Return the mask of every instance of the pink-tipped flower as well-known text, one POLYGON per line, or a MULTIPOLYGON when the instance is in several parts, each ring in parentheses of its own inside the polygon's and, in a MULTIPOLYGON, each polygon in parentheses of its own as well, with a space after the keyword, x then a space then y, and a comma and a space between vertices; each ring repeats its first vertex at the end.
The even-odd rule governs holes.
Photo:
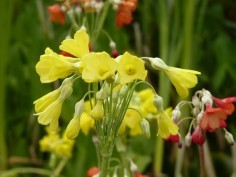
POLYGON ((212 97, 213 100, 216 106, 217 107, 222 109, 227 115, 231 115, 235 110, 235 106, 234 106, 233 102, 236 102, 236 97, 230 97, 222 99, 216 98, 217 97, 212 97))
POLYGON ((193 143, 201 145, 204 144, 206 138, 205 133, 201 128, 200 126, 197 126, 194 131, 192 135, 192 141, 193 143))
POLYGON ((87 172, 87 175, 88 177, 92 177, 100 172, 99 168, 95 167, 90 168, 87 172))
POLYGON ((53 5, 48 7, 48 11, 50 14, 50 20, 53 22, 57 22, 63 25, 65 22, 66 16, 65 12, 64 12, 59 4, 55 4, 53 5))
POLYGON ((207 104, 206 107, 206 109, 200 122, 200 127, 204 130, 211 132, 215 132, 218 128, 223 128, 227 126, 226 122, 224 121, 227 119, 227 115, 223 109, 219 108, 214 108, 209 104, 207 104))

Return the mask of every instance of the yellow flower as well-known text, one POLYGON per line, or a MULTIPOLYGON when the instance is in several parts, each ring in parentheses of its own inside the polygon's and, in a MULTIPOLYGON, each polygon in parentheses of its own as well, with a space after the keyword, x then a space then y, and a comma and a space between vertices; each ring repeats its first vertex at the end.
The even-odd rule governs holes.
POLYGON ((80 68, 79 67, 79 59, 77 64, 76 62, 76 59, 73 59, 69 57, 65 57, 61 55, 59 55, 53 52, 51 49, 47 48, 44 55, 41 55, 40 60, 36 65, 36 70, 40 77, 41 82, 44 83, 49 83, 54 81, 60 78, 64 78, 68 76, 74 72, 77 73, 79 73, 80 68))
POLYGON ((81 117, 80 120, 80 127, 82 132, 86 135, 88 135, 89 131, 89 130, 93 128, 95 123, 94 119, 87 113, 84 112, 81 117))
POLYGON ((48 134, 46 135, 41 139, 40 139, 39 143, 40 147, 40 151, 45 152, 49 152, 53 150, 55 146, 58 142, 59 140, 60 142, 60 138, 57 132, 55 131, 51 131, 47 130, 48 134))
POLYGON ((72 140, 68 139, 66 135, 65 134, 64 132, 63 136, 55 147, 54 150, 55 154, 60 157, 65 157, 70 158, 72 154, 72 152, 74 145, 74 140, 72 140))
POLYGON ((184 69, 172 67, 168 67, 164 70, 167 75, 176 89, 177 93, 182 97, 184 98, 188 96, 189 92, 188 89, 191 88, 192 88, 197 84, 198 80, 196 75, 201 73, 197 71, 184 69))
POLYGON ((128 53, 129 52, 125 52, 125 53, 117 58, 118 64, 118 70, 117 68, 119 80, 122 85, 133 81, 137 79, 144 80, 146 80, 145 79, 147 75, 147 71, 145 70, 144 63, 141 59, 128 53))
POLYGON ((71 119, 71 120, 67 126, 66 131, 66 135, 68 139, 74 139, 78 136, 80 129, 80 117, 75 117, 71 119))
POLYGON ((59 88, 47 94, 40 98, 35 101, 34 100, 35 107, 35 111, 38 113, 43 111, 53 102, 60 96, 61 91, 60 91, 61 89, 59 88))
POLYGON ((116 61, 112 58, 111 59, 110 55, 105 52, 101 52, 97 53, 91 53, 82 58, 81 59, 83 69, 82 72, 82 79, 89 83, 94 82, 95 82, 107 79, 113 76, 115 73, 117 66, 117 65, 116 61))
POLYGON ((79 58, 83 58, 82 57, 89 53, 89 37, 85 30, 80 30, 76 32, 74 36, 74 39, 65 39, 59 47, 61 51, 62 50, 71 54, 79 58))
POLYGON ((38 122, 43 125, 47 125, 49 124, 50 129, 53 130, 57 130, 58 126, 58 120, 61 113, 61 111, 63 100, 58 99, 56 100, 47 107, 44 111, 37 114, 35 115, 38 115, 38 122))
POLYGON ((164 139, 168 138, 171 135, 177 135, 178 133, 178 126, 172 122, 174 121, 171 120, 170 113, 171 109, 168 109, 164 111, 160 111, 157 118, 158 126, 158 133, 157 135, 164 139))
POLYGON ((125 127, 128 127, 130 130, 130 135, 134 136, 137 135, 142 134, 142 130, 140 124, 142 120, 142 118, 139 113, 135 110, 131 109, 129 109, 127 110, 121 125, 119 131, 120 135, 122 133, 124 133, 125 129, 125 127))
POLYGON ((151 114, 157 114, 157 110, 153 103, 154 95, 154 93, 152 89, 148 88, 147 89, 141 90, 138 94, 141 99, 141 110, 144 117, 146 117, 146 115, 151 114))

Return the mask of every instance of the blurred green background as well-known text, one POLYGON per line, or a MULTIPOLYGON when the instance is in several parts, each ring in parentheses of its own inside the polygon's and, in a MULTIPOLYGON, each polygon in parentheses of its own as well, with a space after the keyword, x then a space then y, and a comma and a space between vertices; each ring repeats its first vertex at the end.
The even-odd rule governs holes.
MULTIPOLYGON (((134 52, 139 56, 161 57, 169 65, 198 70, 203 74, 199 78, 199 83, 193 91, 203 88, 210 90, 213 95, 220 98, 236 95, 236 0, 139 0, 137 9, 134 14, 134 19, 131 25, 119 29, 115 24, 115 12, 111 9, 104 25, 104 29, 109 33, 116 43, 118 52, 122 53, 127 50, 134 52)), ((52 5, 55 1, 37 0, 0 0, 0 7, 0 170, 4 170, 22 166, 47 167, 46 163, 48 159, 47 155, 39 152, 38 140, 45 134, 44 127, 38 124, 34 114, 33 101, 52 90, 54 85, 40 83, 39 78, 35 70, 35 65, 38 61, 40 56, 48 46, 58 52, 59 43, 66 37, 70 25, 68 21, 63 26, 49 21, 49 15, 46 10, 48 5, 52 5)), ((158 160, 153 158, 153 154, 157 154, 155 145, 156 135, 154 130, 151 139, 147 140, 143 137, 134 137, 129 140, 128 153, 135 158, 141 171, 151 176, 158 171, 169 176, 177 176, 174 169, 178 152, 176 146, 170 143, 166 143, 163 153, 158 155, 164 157, 158 167, 154 166, 158 160)), ((226 143, 220 131, 216 133, 208 135, 209 158, 214 163, 212 169, 214 173, 207 176, 231 176, 236 168, 234 150, 226 143)), ((71 176, 84 177, 87 170, 91 167, 96 165, 95 150, 90 133, 89 138, 81 133, 76 142, 74 153, 63 172, 64 176, 71 176)), ((155 74, 151 69, 149 79, 166 102, 166 106, 174 106, 179 99, 173 88, 166 80, 165 76, 155 74)), ((182 174, 191 177, 198 176, 199 170, 197 148, 193 145, 185 151, 182 174)), ((77 97, 72 97, 63 108, 61 124, 68 122, 73 112, 73 103, 77 97)), ((109 50, 108 40, 101 37, 96 47, 100 50, 109 50)), ((229 129, 236 137, 235 119, 235 114, 228 118, 229 129)), ((84 83, 80 83, 74 87, 81 94, 80 89, 84 87, 84 83)))

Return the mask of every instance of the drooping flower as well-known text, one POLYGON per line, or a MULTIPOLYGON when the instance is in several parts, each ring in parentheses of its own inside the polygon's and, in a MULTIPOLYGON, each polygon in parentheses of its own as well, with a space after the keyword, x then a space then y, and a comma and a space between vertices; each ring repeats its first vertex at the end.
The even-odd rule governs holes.
POLYGON ((105 52, 93 53, 93 52, 80 59, 83 68, 82 73, 82 79, 86 82, 90 83, 92 82, 96 82, 107 79, 111 78, 114 75, 117 68, 117 63, 114 59, 110 57, 110 55, 105 52))
POLYGON ((157 70, 161 70, 164 71, 171 81, 175 88, 178 94, 183 98, 187 97, 189 93, 188 89, 191 88, 192 88, 197 84, 198 80, 196 75, 201 74, 200 72, 192 70, 184 69, 173 67, 167 66, 164 62, 164 61, 159 58, 154 58, 144 57, 144 59, 149 60, 151 64, 152 67, 157 70))
POLYGON ((41 55, 40 60, 36 65, 36 70, 40 77, 41 82, 44 83, 49 83, 54 81, 60 78, 64 78, 70 75, 74 72, 77 73, 79 73, 79 69, 78 64, 75 63, 80 61, 79 60, 74 58, 62 56, 55 53, 50 49, 48 48, 46 48, 45 53, 44 55, 41 55))
POLYGON ((48 11, 50 14, 50 20, 53 22, 57 22, 63 25, 65 22, 66 16, 65 12, 64 12, 59 4, 55 4, 53 5, 48 7, 48 11))
POLYGON ((34 100, 35 108, 36 113, 42 112, 43 111, 53 102, 59 97, 61 92, 61 88, 59 88, 47 94, 40 98, 35 101, 34 100))
POLYGON ((187 97, 189 93, 188 89, 191 88, 192 88, 197 84, 198 80, 196 75, 201 73, 197 71, 184 69, 172 67, 168 67, 164 70, 167 75, 176 89, 177 93, 183 98, 187 97))
POLYGON ((124 54, 119 56, 116 60, 118 61, 118 70, 117 68, 118 73, 118 77, 121 85, 131 82, 137 79, 141 80, 145 80, 145 79, 147 75, 147 71, 145 70, 144 63, 141 59, 128 53, 129 52, 125 52, 124 54))
POLYGON ((226 127, 226 123, 225 121, 227 118, 227 116, 224 110, 220 108, 214 108, 210 106, 212 105, 207 104, 206 107, 206 109, 200 121, 200 125, 203 130, 206 130, 212 132, 216 131, 218 128, 222 128, 226 127))
POLYGON ((178 129, 179 129, 177 125, 172 121, 170 115, 169 117, 169 113, 171 113, 171 109, 168 109, 164 111, 160 111, 157 118, 158 126, 158 131, 157 135, 164 139, 166 139, 170 137, 171 135, 174 136, 178 134, 178 129))
POLYGON ((193 143, 201 145, 205 142, 206 136, 204 131, 202 130, 200 126, 197 126, 192 134, 192 135, 191 139, 193 143))
POLYGON ((137 0, 122 0, 119 5, 118 8, 116 16, 116 25, 120 28, 124 27, 122 26, 124 25, 128 25, 132 22, 133 18, 132 14, 135 10, 137 6, 137 0))
POLYGON ((67 39, 63 40, 60 46, 59 45, 60 50, 64 51, 76 57, 81 58, 89 53, 89 37, 85 30, 79 30, 75 33, 74 38, 75 39, 67 39))
POLYGON ((236 102, 236 97, 232 97, 221 99, 214 97, 212 97, 213 100, 216 106, 217 107, 222 109, 227 115, 231 115, 235 110, 235 106, 234 106, 233 102, 236 102))

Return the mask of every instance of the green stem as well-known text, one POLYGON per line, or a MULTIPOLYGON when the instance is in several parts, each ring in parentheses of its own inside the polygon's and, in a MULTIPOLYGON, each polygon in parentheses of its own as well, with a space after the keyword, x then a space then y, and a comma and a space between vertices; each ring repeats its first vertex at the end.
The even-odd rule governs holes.
POLYGON ((67 158, 65 158, 61 159, 61 160, 54 172, 50 177, 58 177, 63 169, 67 161, 67 158))
POLYGON ((199 145, 199 150, 200 164, 200 177, 205 177, 205 166, 204 151, 204 146, 203 145, 199 145))
POLYGON ((0 79, 1 83, 0 92, 0 170, 2 170, 6 169, 7 165, 7 153, 6 134, 6 124, 5 120, 8 120, 6 119, 5 110, 5 105, 6 81, 7 76, 6 74, 7 62, 9 59, 9 45, 11 29, 12 9, 13 9, 14 1, 7 1, 2 0, 4 1, 0 1, 0 27, 1 25, 0 32, 0 49, 1 47, 0 54, 0 79))
POLYGON ((11 176, 18 174, 25 174, 29 173, 42 175, 46 176, 50 176, 52 173, 51 171, 37 168, 33 168, 29 167, 30 168, 24 167, 22 168, 14 168, 14 169, 3 172, 0 172, 0 176, 3 177, 7 177, 13 175, 11 176))
POLYGON ((108 168, 109 164, 109 159, 111 158, 107 157, 103 157, 102 159, 101 172, 100 177, 106 177, 107 175, 108 168))

